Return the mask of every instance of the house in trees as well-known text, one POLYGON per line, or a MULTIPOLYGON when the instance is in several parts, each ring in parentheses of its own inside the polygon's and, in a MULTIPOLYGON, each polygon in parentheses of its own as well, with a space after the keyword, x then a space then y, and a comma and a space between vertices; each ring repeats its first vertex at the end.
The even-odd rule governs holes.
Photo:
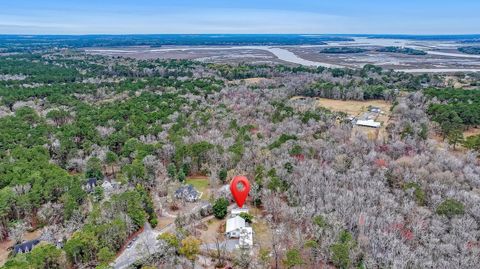
POLYGON ((86 192, 90 192, 94 190, 94 188, 97 186, 98 182, 97 184, 97 179, 95 178, 89 178, 84 185, 83 188, 86 192))
POLYGON ((14 254, 23 253, 27 253, 33 250, 33 249, 36 245, 40 243, 40 240, 36 239, 35 240, 31 240, 20 244, 15 245, 13 248, 13 252, 14 254))
POLYGON ((211 203, 207 202, 205 202, 205 203, 201 205, 200 210, 200 214, 202 217, 206 217, 212 214, 213 214, 213 208, 211 203))
POLYGON ((180 199, 185 201, 188 202, 196 202, 201 197, 201 193, 197 191, 194 186, 189 184, 184 186, 183 186, 176 190, 174 195, 176 199, 180 199))
POLYGON ((241 230, 246 227, 246 220, 239 216, 235 216, 237 217, 230 218, 227 220, 226 227, 226 231, 225 233, 228 238, 240 238, 241 230))
POLYGON ((119 184, 117 182, 113 181, 104 180, 104 181, 101 185, 101 186, 105 192, 106 193, 108 194, 113 192, 118 189, 119 189, 119 184))

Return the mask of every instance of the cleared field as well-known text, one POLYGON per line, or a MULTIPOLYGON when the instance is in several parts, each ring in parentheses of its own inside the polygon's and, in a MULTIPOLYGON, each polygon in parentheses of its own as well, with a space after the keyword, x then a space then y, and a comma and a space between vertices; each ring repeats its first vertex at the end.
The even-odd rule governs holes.
POLYGON ((317 98, 318 102, 317 105, 328 109, 333 111, 340 112, 344 112, 350 116, 359 117, 368 112, 369 107, 377 107, 381 109, 382 113, 378 114, 374 120, 378 122, 382 123, 382 125, 379 129, 359 126, 355 126, 355 130, 367 135, 372 140, 385 138, 387 135, 386 131, 386 127, 390 118, 390 113, 391 103, 381 100, 372 100, 364 101, 346 100, 348 101, 330 99, 322 98, 317 98))
POLYGON ((318 102, 318 105, 329 109, 333 111, 344 112, 351 116, 358 116, 362 113, 367 112, 369 107, 372 106, 380 108, 383 112, 388 113, 390 109, 391 105, 390 103, 382 100, 372 100, 364 101, 346 100, 348 101, 330 99, 322 98, 317 98, 318 102))

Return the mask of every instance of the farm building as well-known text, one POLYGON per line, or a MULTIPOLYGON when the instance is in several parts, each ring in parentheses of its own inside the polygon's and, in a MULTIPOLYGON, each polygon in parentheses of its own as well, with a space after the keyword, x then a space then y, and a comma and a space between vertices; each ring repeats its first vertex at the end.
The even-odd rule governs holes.
POLYGON ((358 120, 356 121, 356 125, 361 126, 376 128, 378 128, 382 125, 381 124, 380 122, 374 122, 376 121, 369 119, 371 120, 358 120))
POLYGON ((225 234, 226 234, 228 238, 238 238, 240 237, 240 233, 242 228, 246 227, 246 224, 245 219, 241 218, 240 216, 236 216, 227 220, 226 226, 226 230, 225 234))
POLYGON ((201 194, 197 191, 194 186, 189 184, 184 186, 183 186, 176 190, 174 196, 178 199, 183 199, 184 201, 191 202, 195 202, 200 198, 201 194))

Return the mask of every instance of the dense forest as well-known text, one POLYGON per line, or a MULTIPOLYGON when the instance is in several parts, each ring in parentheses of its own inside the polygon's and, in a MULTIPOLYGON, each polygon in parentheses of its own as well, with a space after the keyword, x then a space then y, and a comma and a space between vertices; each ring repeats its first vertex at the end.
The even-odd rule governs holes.
POLYGON ((468 46, 466 47, 462 47, 458 48, 459 51, 463 53, 476 55, 480 55, 480 47, 468 46))
MULTIPOLYGON (((93 56, 76 49, 52 49, 37 51, 16 53, 7 49, 0 57, 0 241, 13 240, 15 244, 23 242, 25 233, 41 230, 41 243, 31 253, 11 255, 2 268, 108 268, 127 240, 148 224, 154 229, 164 217, 157 199, 167 196, 170 183, 183 183, 188 175, 208 176, 211 185, 221 187, 231 175, 244 174, 251 180, 250 206, 258 209, 274 235, 268 245, 257 246, 248 259, 241 252, 228 258, 239 268, 289 268, 305 266, 316 268, 326 265, 344 268, 475 268, 480 261, 478 240, 480 215, 479 199, 480 169, 476 150, 480 150, 478 136, 464 140, 461 130, 480 123, 480 90, 447 89, 442 75, 416 75, 396 72, 369 65, 357 70, 297 67, 283 65, 213 64, 182 60, 141 60, 93 56), (345 114, 314 105, 316 97, 346 100, 385 100, 391 102, 392 119, 386 128, 387 135, 382 139, 372 139, 356 130, 345 114), (445 144, 441 147, 429 136, 437 130, 453 145, 445 144), (461 144, 473 150, 453 153, 453 147, 461 144), (110 192, 100 184, 107 182, 119 187, 110 192), (251 78, 260 80, 256 83, 246 83, 251 78), (89 182, 99 182, 92 188, 89 182)), ((173 233, 163 233, 158 239, 159 250, 136 262, 131 268, 188 266, 196 261, 198 254, 197 222, 193 214, 176 217, 173 233)), ((221 264, 223 255, 201 253, 221 264)), ((213 201, 225 201, 212 194, 213 201)))

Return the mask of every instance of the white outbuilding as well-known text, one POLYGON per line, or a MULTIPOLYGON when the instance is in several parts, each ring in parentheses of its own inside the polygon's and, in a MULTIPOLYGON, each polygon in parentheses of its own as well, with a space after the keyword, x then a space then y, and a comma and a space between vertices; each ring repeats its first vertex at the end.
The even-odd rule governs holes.
POLYGON ((379 122, 375 122, 374 120, 370 119, 368 120, 358 120, 356 121, 356 125, 362 126, 375 128, 379 128, 381 125, 381 123, 379 122))
POLYGON ((241 229, 247 226, 246 225, 245 219, 241 218, 240 216, 236 216, 227 220, 226 227, 226 231, 225 233, 228 238, 239 238, 241 233, 241 229))

